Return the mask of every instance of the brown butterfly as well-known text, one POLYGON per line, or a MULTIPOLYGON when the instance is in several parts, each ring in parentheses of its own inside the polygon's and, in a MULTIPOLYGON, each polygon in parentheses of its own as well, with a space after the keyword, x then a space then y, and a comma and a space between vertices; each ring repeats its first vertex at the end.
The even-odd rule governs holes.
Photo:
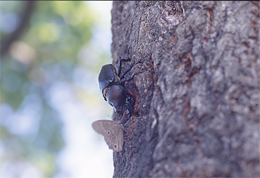
POLYGON ((100 134, 103 135, 106 142, 109 147, 109 149, 111 149, 114 151, 118 152, 122 150, 123 144, 123 130, 119 123, 115 121, 107 120, 99 120, 92 123, 92 125, 93 129, 100 134))

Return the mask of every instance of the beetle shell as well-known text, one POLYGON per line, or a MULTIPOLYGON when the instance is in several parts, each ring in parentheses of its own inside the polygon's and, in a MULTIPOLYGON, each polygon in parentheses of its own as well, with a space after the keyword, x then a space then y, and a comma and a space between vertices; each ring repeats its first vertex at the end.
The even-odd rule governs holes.
POLYGON ((106 93, 105 91, 105 98, 110 105, 113 106, 115 112, 122 114, 123 107, 125 103, 126 95, 127 93, 124 87, 120 85, 113 85, 107 88, 108 89, 106 93))
POLYGON ((102 93, 103 95, 103 90, 109 86, 109 85, 114 83, 115 82, 119 80, 119 76, 118 78, 115 67, 111 64, 107 64, 107 65, 102 66, 101 70, 99 74, 98 80, 99 82, 99 86, 100 90, 102 93))

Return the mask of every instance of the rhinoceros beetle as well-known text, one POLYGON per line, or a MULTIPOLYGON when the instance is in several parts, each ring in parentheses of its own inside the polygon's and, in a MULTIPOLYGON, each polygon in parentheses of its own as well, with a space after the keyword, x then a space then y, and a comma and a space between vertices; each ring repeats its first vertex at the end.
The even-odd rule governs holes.
POLYGON ((130 61, 129 57, 126 59, 122 59, 118 60, 119 70, 117 74, 115 67, 111 64, 109 64, 102 66, 98 79, 99 83, 99 87, 102 93, 104 98, 113 108, 115 112, 121 115, 122 115, 125 109, 129 110, 128 111, 127 116, 125 120, 120 123, 122 124, 127 122, 127 121, 131 116, 134 111, 134 103, 135 101, 133 97, 126 89, 123 82, 131 80, 134 76, 127 78, 124 77, 126 73, 127 73, 131 70, 134 65, 131 66, 126 72, 121 75, 121 62, 126 61, 130 61))

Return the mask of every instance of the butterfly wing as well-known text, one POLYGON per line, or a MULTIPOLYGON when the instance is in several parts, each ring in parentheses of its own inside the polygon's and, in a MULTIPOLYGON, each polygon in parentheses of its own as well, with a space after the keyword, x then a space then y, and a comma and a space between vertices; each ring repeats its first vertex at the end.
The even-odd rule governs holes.
POLYGON ((119 124, 118 123, 119 127, 116 125, 113 126, 113 128, 114 132, 111 132, 111 136, 107 136, 106 138, 104 135, 105 140, 109 147, 111 149, 117 152, 121 151, 122 150, 123 142, 123 130, 119 124))
POLYGON ((100 120, 92 123, 92 126, 95 131, 104 136, 104 138, 106 142, 110 149, 117 152, 121 151, 123 146, 123 130, 118 122, 114 121, 106 120, 100 120))

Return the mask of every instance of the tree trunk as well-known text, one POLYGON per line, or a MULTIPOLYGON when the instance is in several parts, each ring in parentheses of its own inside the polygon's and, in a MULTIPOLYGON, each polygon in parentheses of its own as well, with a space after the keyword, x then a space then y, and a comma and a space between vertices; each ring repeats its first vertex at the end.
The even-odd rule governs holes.
MULTIPOLYGON (((259 119, 260 115, 260 65, 259 53, 260 6, 259 2, 172 2, 145 1, 141 2, 132 1, 128 2, 115 1, 113 5, 112 14, 112 27, 113 41, 112 45, 113 63, 118 69, 117 60, 128 57, 132 60, 122 65, 122 71, 127 70, 131 64, 136 63, 127 77, 137 73, 132 81, 126 83, 126 88, 135 98, 135 113, 124 126, 124 144, 122 152, 114 152, 114 177, 153 177, 157 178, 176 177, 260 177, 259 119)), ((113 120, 120 120, 119 115, 114 114, 113 120)))

